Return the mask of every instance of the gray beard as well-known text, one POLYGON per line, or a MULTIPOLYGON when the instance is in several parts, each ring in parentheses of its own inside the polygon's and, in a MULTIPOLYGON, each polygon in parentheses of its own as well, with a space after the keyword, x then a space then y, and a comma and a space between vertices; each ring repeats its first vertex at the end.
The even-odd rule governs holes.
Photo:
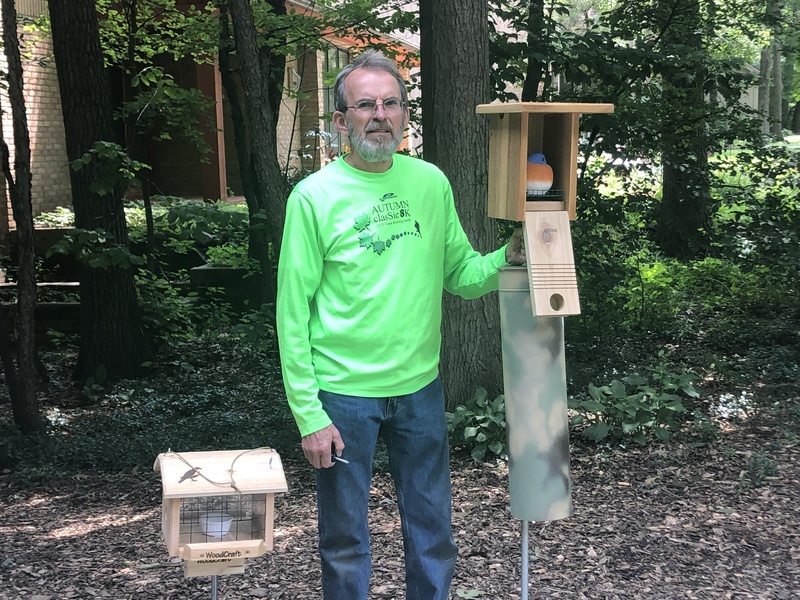
POLYGON ((390 159, 402 142, 403 130, 395 131, 391 131, 391 137, 385 141, 376 141, 367 139, 366 134, 369 132, 357 133, 349 122, 347 122, 348 134, 352 145, 355 152, 367 163, 382 162, 390 159))

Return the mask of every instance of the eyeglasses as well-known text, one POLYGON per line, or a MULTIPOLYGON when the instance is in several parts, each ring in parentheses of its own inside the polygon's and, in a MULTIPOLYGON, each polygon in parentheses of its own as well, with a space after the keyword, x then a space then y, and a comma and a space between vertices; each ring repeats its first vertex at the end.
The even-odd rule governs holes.
POLYGON ((352 106, 345 106, 345 110, 352 109, 362 115, 370 115, 374 114, 379 106, 381 106, 387 115, 396 115, 400 113, 404 107, 404 103, 395 98, 385 99, 382 103, 377 103, 376 101, 364 100, 358 102, 352 106))

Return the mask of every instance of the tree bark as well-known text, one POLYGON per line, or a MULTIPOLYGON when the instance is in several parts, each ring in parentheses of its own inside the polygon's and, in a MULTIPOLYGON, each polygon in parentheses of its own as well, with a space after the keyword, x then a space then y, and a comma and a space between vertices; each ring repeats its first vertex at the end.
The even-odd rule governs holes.
MULTIPOLYGON (((259 260, 265 285, 265 301, 273 303, 275 296, 275 287, 272 275, 273 260, 278 254, 282 237, 288 187, 277 157, 277 120, 280 107, 280 93, 286 59, 266 46, 259 48, 252 10, 248 0, 228 0, 227 6, 233 26, 238 70, 242 83, 244 110, 248 123, 247 155, 238 157, 249 161, 245 168, 249 172, 254 199, 247 198, 251 221, 251 255, 259 260)), ((277 14, 285 14, 285 4, 278 0, 270 0, 269 4, 277 14)))
POLYGON ((783 101, 783 88, 781 58, 781 18, 782 0, 768 0, 767 11, 772 20, 772 40, 770 48, 770 55, 772 63, 772 77, 769 98, 769 114, 770 132, 773 139, 779 141, 783 139, 783 119, 782 115, 783 101))
POLYGON ((8 379, 14 421, 21 430, 29 433, 43 430, 36 390, 35 308, 36 301, 35 259, 31 191, 30 140, 23 91, 23 75, 17 35, 17 18, 14 0, 2 0, 3 44, 8 66, 7 74, 9 101, 11 107, 14 143, 14 169, 12 174, 6 142, 2 139, 2 167, 8 185, 14 218, 17 230, 19 263, 18 268, 16 333, 17 348, 16 355, 16 374, 11 373, 14 369, 13 360, 6 354, 3 363, 8 379))
MULTIPOLYGON (((497 223, 487 217, 488 174, 488 119, 475 113, 475 105, 490 101, 487 0, 422 0, 420 4, 423 148, 425 160, 437 164, 450 179, 462 225, 475 248, 484 253, 497 248, 497 223)), ((502 392, 502 368, 498 303, 496 293, 468 301, 445 294, 443 313, 443 343, 441 369, 449 409, 466 401, 481 386, 493 397, 502 392)))
MULTIPOLYGON (((99 141, 114 140, 111 98, 100 46, 95 0, 49 0, 55 60, 57 68, 66 138, 67 156, 70 161, 80 158, 99 141)), ((79 356, 76 374, 81 380, 93 376, 101 366, 111 378, 132 376, 139 372, 142 363, 150 358, 151 354, 141 329, 132 270, 119 267, 93 268, 82 264, 80 277, 81 331, 79 356)), ((70 171, 76 227, 80 229, 102 229, 110 235, 114 243, 127 246, 128 236, 121 191, 101 197, 89 189, 95 173, 94 163, 78 171, 70 171)))

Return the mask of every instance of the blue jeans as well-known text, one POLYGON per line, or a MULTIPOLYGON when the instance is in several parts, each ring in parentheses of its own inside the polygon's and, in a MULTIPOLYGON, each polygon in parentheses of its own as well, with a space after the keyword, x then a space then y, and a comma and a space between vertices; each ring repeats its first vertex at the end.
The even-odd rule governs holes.
POLYGON ((361 398, 321 391, 319 396, 325 410, 339 431, 346 446, 342 456, 349 464, 336 462, 331 468, 317 470, 317 496, 323 595, 324 600, 366 600, 371 570, 370 543, 367 516, 374 450, 379 435, 384 441, 388 451, 390 472, 395 484, 402 527, 405 564, 407 600, 447 600, 458 552, 453 539, 451 521, 451 493, 448 440, 441 382, 437 379, 416 393, 391 398, 361 398))

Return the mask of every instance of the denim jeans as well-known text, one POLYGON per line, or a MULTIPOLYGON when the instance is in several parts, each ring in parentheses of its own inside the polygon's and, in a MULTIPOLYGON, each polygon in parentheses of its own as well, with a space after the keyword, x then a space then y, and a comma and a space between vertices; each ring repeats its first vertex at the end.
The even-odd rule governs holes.
POLYGON ((441 382, 437 379, 416 393, 391 398, 365 398, 348 396, 322 391, 320 397, 323 407, 340 432, 346 446, 342 456, 349 464, 336 462, 331 468, 317 470, 317 495, 323 594, 324 600, 366 600, 371 570, 370 540, 367 517, 374 450, 379 435, 384 441, 388 451, 390 473, 394 481, 401 520, 404 550, 407 600, 447 600, 458 552, 453 539, 451 521, 451 493, 448 440, 441 382))

